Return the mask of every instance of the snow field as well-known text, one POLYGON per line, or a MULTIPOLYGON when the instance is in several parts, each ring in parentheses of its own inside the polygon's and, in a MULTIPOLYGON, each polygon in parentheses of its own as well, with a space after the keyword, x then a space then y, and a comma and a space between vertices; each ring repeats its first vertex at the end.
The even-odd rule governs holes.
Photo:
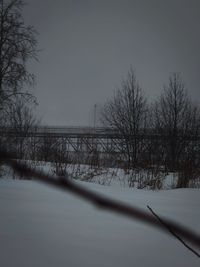
MULTIPOLYGON (((79 266, 83 267, 98 266, 116 267, 127 266, 150 267, 161 266, 165 267, 172 266, 178 266, 182 267, 199 266, 199 259, 172 237, 144 224, 98 209, 74 195, 62 192, 33 181, 10 180, 0 179, 0 186, 0 266, 5 267, 50 267, 79 266)), ((125 188, 102 186, 90 183, 78 182, 90 189, 147 210, 146 206, 149 205, 159 214, 185 224, 199 233, 200 217, 199 205, 200 201, 200 191, 196 189, 170 190, 158 192, 125 188)))

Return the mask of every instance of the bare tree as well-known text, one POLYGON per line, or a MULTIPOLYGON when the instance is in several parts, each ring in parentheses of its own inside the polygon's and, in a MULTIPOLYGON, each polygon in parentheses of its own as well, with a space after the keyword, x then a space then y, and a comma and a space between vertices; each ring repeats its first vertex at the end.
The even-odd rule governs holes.
MULTIPOLYGON (((103 109, 101 115, 103 124, 107 126, 117 130, 119 134, 121 134, 125 142, 125 152, 126 160, 128 160, 128 167, 134 168, 139 162, 139 157, 141 152, 140 147, 141 143, 139 140, 139 136, 145 128, 147 108, 147 104, 146 99, 143 92, 136 79, 135 73, 131 67, 125 80, 123 80, 121 84, 121 88, 116 91, 112 99, 108 100, 103 109)), ((122 142, 122 146, 124 145, 122 142)))
POLYGON ((30 105, 30 103, 25 103, 23 98, 18 96, 12 103, 7 110, 7 125, 13 133, 14 135, 12 139, 15 150, 17 147, 19 158, 25 158, 25 154, 28 150, 28 146, 29 148, 29 153, 31 150, 31 148, 29 143, 30 139, 30 133, 36 131, 37 128, 39 124, 39 120, 35 117, 34 112, 35 105, 34 104, 30 105))
POLYGON ((27 68, 27 62, 31 59, 37 59, 37 40, 36 38, 37 34, 35 30, 32 26, 26 26, 22 14, 22 9, 25 3, 21 0, 0 0, 0 110, 6 104, 12 100, 13 96, 20 94, 25 97, 28 98, 32 97, 32 94, 23 91, 22 89, 24 85, 32 85, 34 81, 34 75, 29 72, 27 68))
POLYGON ((199 127, 199 108, 193 104, 188 95, 186 90, 185 85, 179 73, 172 73, 169 78, 169 82, 167 86, 164 86, 164 90, 161 96, 158 101, 156 101, 154 108, 154 115, 155 129, 162 139, 165 152, 166 162, 170 171, 178 171, 180 167, 181 160, 183 161, 184 156, 188 151, 188 145, 191 144, 191 139, 198 135, 199 127))

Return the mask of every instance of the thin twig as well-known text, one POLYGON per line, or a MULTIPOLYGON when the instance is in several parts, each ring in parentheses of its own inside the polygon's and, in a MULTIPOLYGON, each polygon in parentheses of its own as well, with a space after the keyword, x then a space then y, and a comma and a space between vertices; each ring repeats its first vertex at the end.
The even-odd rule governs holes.
POLYGON ((162 225, 176 238, 188 249, 194 253, 197 257, 200 257, 200 254, 195 250, 188 245, 180 236, 176 234, 166 222, 166 220, 161 219, 161 217, 154 212, 151 207, 147 205, 147 207, 150 211, 158 220, 161 224, 162 225))
POLYGON ((160 230, 165 231, 170 229, 177 234, 192 244, 200 248, 200 236, 191 230, 185 227, 170 220, 165 219, 165 224, 169 226, 167 229, 152 215, 136 207, 125 204, 119 201, 108 198, 99 194, 93 192, 75 183, 69 178, 61 177, 57 179, 53 176, 48 175, 43 172, 34 170, 25 164, 17 162, 17 161, 12 159, 13 155, 4 151, 1 151, 0 156, 0 160, 3 160, 15 170, 18 174, 22 174, 30 178, 34 178, 34 179, 44 183, 58 188, 62 190, 67 191, 79 196, 95 205, 99 207, 131 218, 135 220, 136 219, 143 222, 160 229, 160 230))

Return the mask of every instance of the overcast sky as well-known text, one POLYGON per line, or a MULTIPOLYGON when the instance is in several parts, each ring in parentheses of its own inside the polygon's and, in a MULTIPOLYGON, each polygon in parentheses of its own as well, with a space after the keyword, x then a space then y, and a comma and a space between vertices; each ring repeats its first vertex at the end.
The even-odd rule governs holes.
POLYGON ((115 88, 119 86, 122 79, 132 65, 136 72, 137 78, 148 98, 152 99, 160 94, 163 84, 167 83, 170 72, 181 72, 189 92, 200 105, 200 0, 83 0, 27 0, 28 4, 24 11, 26 23, 35 26, 39 33, 38 39, 39 46, 42 50, 39 55, 39 62, 31 64, 31 70, 36 74, 37 82, 34 90, 39 102, 38 113, 43 119, 43 123, 50 125, 85 125, 92 124, 92 115, 95 104, 103 104, 107 98, 111 97, 115 88))

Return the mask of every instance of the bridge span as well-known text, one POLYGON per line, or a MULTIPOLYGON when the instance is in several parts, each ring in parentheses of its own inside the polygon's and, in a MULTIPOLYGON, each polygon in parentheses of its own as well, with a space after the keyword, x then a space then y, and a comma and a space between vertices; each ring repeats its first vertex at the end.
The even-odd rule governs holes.
MULTIPOLYGON (((102 138, 111 139, 113 138, 118 139, 131 138, 131 136, 127 134, 122 135, 117 129, 110 128, 106 127, 102 127, 76 126, 71 127, 69 126, 62 127, 54 126, 39 126, 33 127, 28 128, 24 127, 12 127, 0 128, 0 135, 14 136, 23 137, 39 137, 50 138, 48 137, 57 138, 67 137, 78 138, 84 137, 93 138, 102 138)), ((162 134, 155 133, 151 128, 147 130, 143 130, 137 135, 137 139, 161 139, 165 138, 166 140, 169 136, 162 134)), ((184 137, 185 139, 190 140, 200 140, 200 135, 193 135, 192 133, 189 135, 184 137)), ((177 136, 182 138, 183 136, 177 136)))
MULTIPOLYGON (((118 131, 111 128, 99 127, 68 127, 46 126, 38 126, 40 127, 30 128, 29 129, 16 127, 14 128, 4 128, 0 129, 0 135, 11 139, 8 143, 13 144, 13 148, 17 144, 22 147, 21 152, 28 148, 38 154, 45 154, 47 157, 56 151, 60 153, 64 151, 68 153, 75 153, 81 155, 86 155, 97 154, 97 153, 106 155, 112 158, 118 159, 122 159, 126 153, 127 147, 127 142, 133 142, 133 137, 129 135, 121 135, 118 131)), ((167 142, 169 138, 167 135, 154 134, 152 130, 144 131, 134 137, 137 143, 137 149, 141 154, 145 151, 154 149, 159 147, 163 142, 167 142)), ((199 144, 200 140, 200 136, 191 136, 183 137, 192 142, 196 142, 199 144)))

